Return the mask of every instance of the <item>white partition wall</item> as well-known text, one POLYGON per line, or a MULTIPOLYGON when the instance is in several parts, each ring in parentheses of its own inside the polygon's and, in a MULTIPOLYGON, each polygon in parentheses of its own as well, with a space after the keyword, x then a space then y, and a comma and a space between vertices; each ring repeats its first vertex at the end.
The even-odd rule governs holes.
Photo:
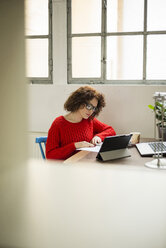
POLYGON ((22 161, 26 156, 27 148, 25 131, 26 131, 27 120, 26 89, 25 77, 24 48, 24 0, 1 0, 0 3, 0 71, 0 162, 0 167, 4 164, 9 164, 13 165, 13 161, 22 161))

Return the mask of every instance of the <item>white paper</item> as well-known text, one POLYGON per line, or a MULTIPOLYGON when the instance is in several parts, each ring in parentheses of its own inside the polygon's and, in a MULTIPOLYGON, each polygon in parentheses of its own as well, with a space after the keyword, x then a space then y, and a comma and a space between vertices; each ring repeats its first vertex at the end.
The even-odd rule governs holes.
POLYGON ((102 144, 98 145, 97 145, 93 147, 90 147, 78 148, 75 150, 81 150, 95 152, 99 152, 100 149, 102 144))

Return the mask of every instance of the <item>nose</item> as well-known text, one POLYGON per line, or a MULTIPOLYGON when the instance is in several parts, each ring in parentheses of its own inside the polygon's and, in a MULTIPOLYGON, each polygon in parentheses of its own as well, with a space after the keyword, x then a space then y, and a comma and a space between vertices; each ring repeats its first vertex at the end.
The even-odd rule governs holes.
POLYGON ((92 113, 94 112, 93 109, 89 109, 88 111, 92 113))

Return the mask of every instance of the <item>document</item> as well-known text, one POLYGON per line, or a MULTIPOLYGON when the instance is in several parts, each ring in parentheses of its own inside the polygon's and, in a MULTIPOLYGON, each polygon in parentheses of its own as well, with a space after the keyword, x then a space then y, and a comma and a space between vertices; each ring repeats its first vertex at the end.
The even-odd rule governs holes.
POLYGON ((99 152, 99 151, 101 147, 102 143, 99 144, 93 147, 90 147, 78 148, 75 150, 81 150, 95 152, 99 152))

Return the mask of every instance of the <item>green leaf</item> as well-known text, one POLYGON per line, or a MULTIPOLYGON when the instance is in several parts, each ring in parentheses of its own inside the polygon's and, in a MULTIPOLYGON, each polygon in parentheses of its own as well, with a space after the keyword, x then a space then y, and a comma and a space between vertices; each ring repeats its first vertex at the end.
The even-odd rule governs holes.
POLYGON ((148 105, 148 107, 154 111, 155 111, 156 115, 156 119, 160 121, 166 122, 166 105, 161 102, 155 102, 155 106, 151 105, 148 105))
POLYGON ((156 102, 156 106, 158 106, 162 108, 163 106, 163 104, 159 102, 156 102))
POLYGON ((155 109, 153 105, 148 105, 149 108, 153 110, 155 109))

